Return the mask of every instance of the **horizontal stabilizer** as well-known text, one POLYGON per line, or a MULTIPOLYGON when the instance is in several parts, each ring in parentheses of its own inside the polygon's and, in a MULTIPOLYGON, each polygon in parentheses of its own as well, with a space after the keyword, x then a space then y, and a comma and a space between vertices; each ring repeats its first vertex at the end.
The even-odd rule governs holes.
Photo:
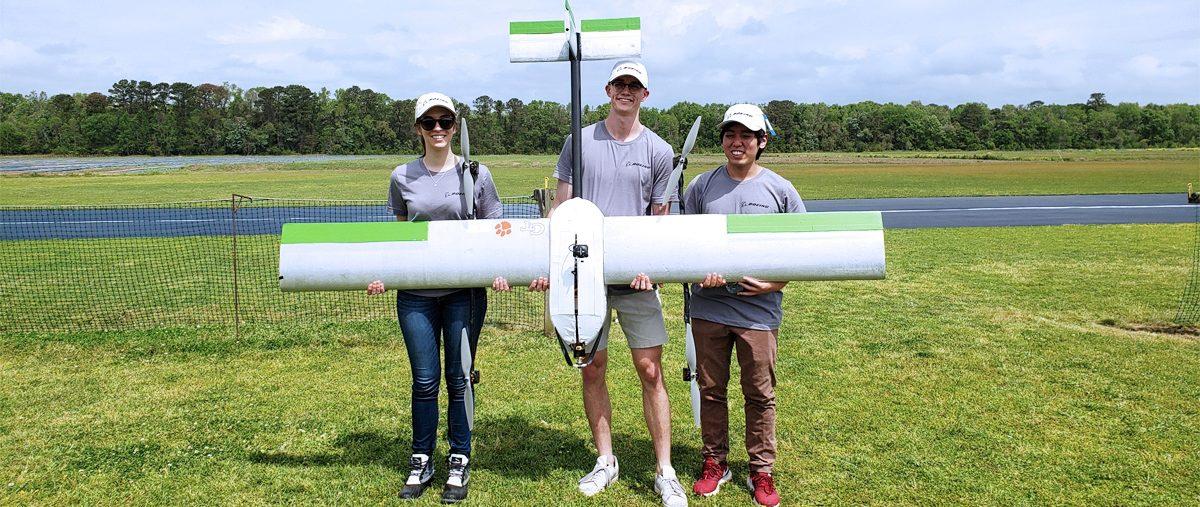
MULTIPOLYGON (((641 57, 640 17, 582 20, 580 28, 580 47, 583 60, 597 60, 641 57)), ((569 60, 568 36, 569 30, 562 20, 546 21, 526 21, 510 22, 509 52, 511 63, 565 61, 569 60)))

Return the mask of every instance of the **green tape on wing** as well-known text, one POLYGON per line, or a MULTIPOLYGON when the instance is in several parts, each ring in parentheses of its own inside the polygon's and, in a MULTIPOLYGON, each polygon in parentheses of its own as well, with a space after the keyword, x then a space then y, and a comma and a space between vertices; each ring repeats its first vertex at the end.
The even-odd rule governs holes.
POLYGON ((615 31, 640 30, 640 18, 636 17, 628 18, 586 19, 581 21, 580 30, 584 32, 598 32, 615 31))
POLYGON ((288 223, 283 226, 280 240, 281 244, 333 243, 356 243, 402 241, 426 241, 428 236, 428 222, 356 222, 354 223, 288 223))
POLYGON ((727 215, 727 233, 813 232, 860 231, 883 230, 881 212, 822 212, 819 213, 727 215))
POLYGON ((560 34, 565 32, 564 24, 562 20, 553 20, 551 21, 518 21, 510 22, 510 35, 531 35, 560 34))

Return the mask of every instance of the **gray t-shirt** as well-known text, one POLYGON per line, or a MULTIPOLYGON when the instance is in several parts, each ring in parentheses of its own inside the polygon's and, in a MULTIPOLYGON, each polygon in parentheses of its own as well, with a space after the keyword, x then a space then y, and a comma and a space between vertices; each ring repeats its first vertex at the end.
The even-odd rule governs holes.
MULTIPOLYGON (((581 140, 583 159, 583 197, 596 204, 605 216, 635 216, 648 214, 650 204, 664 204, 671 193, 665 191, 674 154, 670 145, 647 127, 634 139, 624 143, 613 138, 602 121, 583 128, 581 132, 581 140)), ((562 181, 572 183, 572 168, 571 137, 567 136, 553 176, 562 181)))
MULTIPOLYGON (((729 175, 724 165, 694 178, 685 192, 683 201, 686 214, 739 214, 802 213, 806 209, 797 191, 790 182, 765 167, 755 176, 743 181, 735 181, 729 175)), ((773 292, 749 297, 732 294, 723 287, 704 289, 695 283, 692 287, 691 317, 735 327, 763 330, 777 329, 782 321, 782 292, 773 292)), ((769 251, 761 255, 772 255, 769 251)))
MULTIPOLYGON (((462 189, 462 179, 461 158, 456 158, 459 168, 436 173, 428 171, 421 158, 395 168, 391 175, 388 196, 388 210, 395 215, 405 215, 409 221, 462 220, 467 218, 462 189)), ((496 188, 488 168, 480 163, 475 181, 475 212, 477 218, 500 218, 503 212, 496 188)), ((456 289, 424 289, 405 291, 414 294, 427 297, 437 297, 453 293, 456 289)))

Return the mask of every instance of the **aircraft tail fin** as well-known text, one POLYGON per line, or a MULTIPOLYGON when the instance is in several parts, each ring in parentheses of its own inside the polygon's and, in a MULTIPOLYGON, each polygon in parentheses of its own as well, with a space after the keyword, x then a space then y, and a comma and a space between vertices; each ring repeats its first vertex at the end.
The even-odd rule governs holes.
MULTIPOLYGON (((509 48, 510 63, 568 61, 570 53, 569 36, 572 32, 570 25, 573 21, 573 14, 568 20, 532 21, 510 21, 509 48)), ((589 19, 581 20, 579 27, 581 60, 598 60, 641 57, 641 45, 640 17, 625 18, 589 19)))

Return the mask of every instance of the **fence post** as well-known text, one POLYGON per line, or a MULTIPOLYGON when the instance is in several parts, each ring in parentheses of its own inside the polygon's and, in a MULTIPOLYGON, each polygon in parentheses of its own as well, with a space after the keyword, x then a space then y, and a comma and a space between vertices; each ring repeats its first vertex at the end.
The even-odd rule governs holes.
POLYGON ((237 238, 238 234, 237 225, 237 214, 241 200, 252 200, 252 198, 234 193, 231 196, 230 204, 231 208, 231 252, 233 307, 233 312, 235 340, 240 339, 240 310, 238 261, 237 238))
MULTIPOLYGON (((539 211, 542 218, 547 218, 555 198, 556 189, 548 188, 548 183, 544 183, 544 188, 535 189, 532 196, 539 206, 539 211)), ((548 292, 543 292, 543 335, 549 337, 555 337, 556 333, 550 315, 548 292)))

